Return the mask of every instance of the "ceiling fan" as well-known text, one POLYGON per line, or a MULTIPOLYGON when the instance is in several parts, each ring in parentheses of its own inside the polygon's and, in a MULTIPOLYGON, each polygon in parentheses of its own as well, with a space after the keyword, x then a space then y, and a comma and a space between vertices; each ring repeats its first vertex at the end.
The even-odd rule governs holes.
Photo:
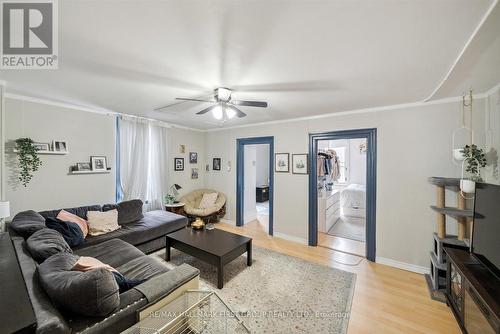
MULTIPOLYGON (((214 98, 209 100, 193 98, 176 98, 176 100, 202 102, 214 103, 213 105, 202 110, 195 114, 200 115, 205 114, 211 111, 214 118, 218 120, 227 120, 236 116, 240 118, 247 116, 248 115, 235 106, 244 106, 265 108, 268 106, 267 102, 255 101, 233 100, 231 96, 232 94, 232 90, 224 87, 219 87, 214 90, 214 98)), ((170 106, 170 105, 154 109, 157 111, 164 109, 170 106)))

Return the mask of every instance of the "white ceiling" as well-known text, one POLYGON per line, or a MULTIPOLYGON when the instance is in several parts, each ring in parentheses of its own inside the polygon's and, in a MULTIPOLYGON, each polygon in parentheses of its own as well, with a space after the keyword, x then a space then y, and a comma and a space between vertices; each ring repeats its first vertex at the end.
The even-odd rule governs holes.
MULTIPOLYGON (((237 0, 207 1, 187 0, 165 1, 59 0, 59 70, 0 70, 0 79, 7 81, 8 92, 75 104, 87 107, 143 116, 191 127, 205 129, 220 127, 210 115, 194 116, 207 104, 192 102, 178 104, 162 112, 154 112, 154 108, 176 102, 174 97, 198 97, 210 94, 215 87, 224 86, 236 90, 232 98, 268 101, 268 109, 242 107, 249 117, 229 121, 225 126, 237 125, 418 101, 426 99, 442 80, 494 0, 415 1, 407 0, 351 1, 237 0)), ((450 86, 438 92, 440 97, 456 94, 457 87, 450 86)), ((498 39, 498 29, 481 43, 498 39)))

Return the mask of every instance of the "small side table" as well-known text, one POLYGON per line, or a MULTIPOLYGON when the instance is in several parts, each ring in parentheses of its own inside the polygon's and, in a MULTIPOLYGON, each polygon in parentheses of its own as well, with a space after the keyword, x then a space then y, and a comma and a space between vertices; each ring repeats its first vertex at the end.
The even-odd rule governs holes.
POLYGON ((176 214, 185 216, 184 208, 185 204, 186 203, 180 202, 176 203, 168 204, 163 204, 165 205, 165 209, 168 211, 176 214))

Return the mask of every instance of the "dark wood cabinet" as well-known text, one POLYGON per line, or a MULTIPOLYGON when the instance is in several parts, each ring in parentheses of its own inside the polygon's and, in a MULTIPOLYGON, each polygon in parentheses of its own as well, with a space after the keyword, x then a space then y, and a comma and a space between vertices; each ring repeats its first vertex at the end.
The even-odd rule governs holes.
POLYGON ((269 186, 259 186, 261 187, 256 187, 256 202, 261 203, 261 202, 265 202, 269 200, 269 186))
POLYGON ((500 280, 489 271, 486 267, 467 251, 450 248, 445 248, 448 269, 447 272, 446 297, 448 305, 450 306, 464 334, 496 334, 500 333, 500 280))

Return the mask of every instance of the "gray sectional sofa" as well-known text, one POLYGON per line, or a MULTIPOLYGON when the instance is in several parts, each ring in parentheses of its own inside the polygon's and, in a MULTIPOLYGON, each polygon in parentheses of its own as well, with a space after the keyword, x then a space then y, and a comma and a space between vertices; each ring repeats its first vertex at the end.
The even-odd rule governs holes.
MULTIPOLYGON (((165 234, 186 226, 187 218, 167 212, 155 211, 146 213, 142 219, 120 229, 101 236, 87 238, 84 244, 72 250, 74 255, 94 257, 118 270, 122 275, 130 279, 147 279, 143 283, 125 292, 119 293, 119 306, 112 312, 103 316, 86 316, 70 311, 50 298, 39 275, 43 274, 36 269, 41 265, 35 261, 27 246, 26 234, 21 235, 14 230, 12 226, 34 226, 45 221, 45 217, 57 214, 59 210, 37 213, 30 211, 17 214, 8 228, 15 248, 19 264, 23 274, 29 296, 37 321, 36 333, 56 333, 119 333, 137 322, 141 310, 153 311, 157 305, 164 304, 178 296, 185 290, 198 288, 198 270, 186 264, 170 269, 161 259, 145 255, 145 253, 165 247, 165 234)), ((99 206, 64 209, 86 219, 87 210, 98 210, 99 206)), ((81 297, 86 299, 85 292, 81 292, 81 297)), ((70 302, 79 303, 78 299, 70 302)))

